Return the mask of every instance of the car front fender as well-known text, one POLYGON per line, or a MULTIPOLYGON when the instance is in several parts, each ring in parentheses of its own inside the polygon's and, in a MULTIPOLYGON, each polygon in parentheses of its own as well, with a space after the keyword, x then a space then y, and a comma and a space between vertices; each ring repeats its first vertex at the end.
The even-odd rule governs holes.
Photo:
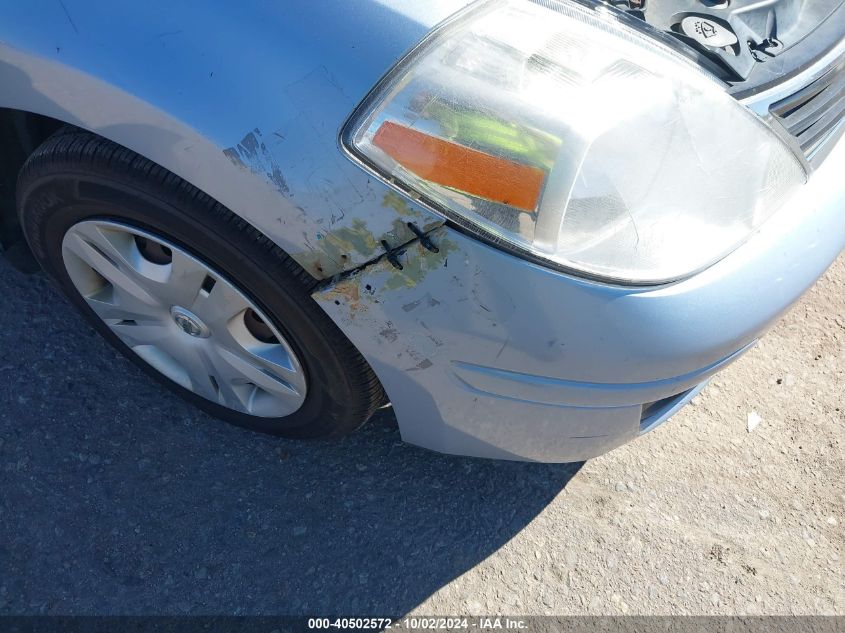
POLYGON ((344 157, 337 138, 345 119, 385 72, 435 24, 466 4, 464 0, 389 1, 347 0, 234 4, 197 2, 169 3, 157 0, 141 3, 65 0, 53 3, 8 3, 0 27, 0 106, 44 115, 87 129, 144 155, 212 196, 273 240, 318 280, 359 266, 383 254, 383 241, 391 248, 414 239, 408 221, 427 231, 441 223, 436 215, 395 193, 344 157))

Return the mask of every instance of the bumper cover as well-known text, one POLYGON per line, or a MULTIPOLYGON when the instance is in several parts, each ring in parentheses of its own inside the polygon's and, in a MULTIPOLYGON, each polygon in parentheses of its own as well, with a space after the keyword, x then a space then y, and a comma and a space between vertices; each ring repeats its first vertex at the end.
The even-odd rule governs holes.
POLYGON ((403 440, 442 452, 486 457, 554 462, 583 460, 601 454, 656 426, 688 401, 711 375, 736 358, 824 272, 845 246, 845 143, 841 142, 803 188, 739 249, 703 272, 680 282, 652 288, 621 288, 583 280, 538 266, 483 244, 446 226, 430 233, 437 254, 414 242, 401 257, 401 271, 384 258, 313 295, 369 361, 393 403, 403 440), (644 405, 666 400, 662 405, 648 407, 644 418, 644 405))

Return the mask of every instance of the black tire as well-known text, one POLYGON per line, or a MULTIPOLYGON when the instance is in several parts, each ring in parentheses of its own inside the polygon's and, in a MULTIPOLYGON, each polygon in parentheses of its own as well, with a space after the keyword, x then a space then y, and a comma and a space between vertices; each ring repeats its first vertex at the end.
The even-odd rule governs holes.
POLYGON ((102 336, 150 375, 201 409, 232 424, 275 435, 298 438, 338 436, 350 432, 364 423, 385 398, 380 383, 364 359, 309 295, 317 282, 271 241, 219 203, 175 175, 130 150, 95 135, 75 129, 65 129, 47 140, 28 158, 18 177, 17 200, 22 229, 37 260, 68 298, 102 336), (239 412, 210 401, 175 383, 143 361, 106 326, 78 293, 65 268, 61 251, 62 240, 68 229, 79 221, 96 218, 109 219, 132 225, 158 235, 188 251, 234 281, 246 296, 255 302, 293 346, 305 369, 308 385, 305 401, 297 412, 282 418, 263 418, 239 412))

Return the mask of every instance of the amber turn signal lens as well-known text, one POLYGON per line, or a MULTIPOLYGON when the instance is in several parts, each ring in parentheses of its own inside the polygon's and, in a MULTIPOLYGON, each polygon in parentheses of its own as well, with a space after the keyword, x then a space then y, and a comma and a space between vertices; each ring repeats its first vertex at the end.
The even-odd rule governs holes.
POLYGON ((478 197, 497 202, 528 212, 536 211, 545 177, 544 171, 536 167, 520 164, 427 134, 387 120, 380 126, 373 139, 373 144, 405 168, 428 181, 478 197))

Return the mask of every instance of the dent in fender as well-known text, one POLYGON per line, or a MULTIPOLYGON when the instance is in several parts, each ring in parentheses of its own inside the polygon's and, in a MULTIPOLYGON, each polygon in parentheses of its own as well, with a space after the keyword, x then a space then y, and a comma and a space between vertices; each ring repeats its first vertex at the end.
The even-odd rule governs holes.
MULTIPOLYGON (((507 290, 470 261, 460 242, 463 238, 441 226, 426 234, 431 243, 428 248, 418 239, 399 249, 397 263, 383 257, 348 276, 326 286, 312 295, 362 352, 379 377, 394 406, 403 440, 429 448, 451 453, 508 459, 551 461, 574 461, 591 457, 637 436, 641 407, 635 403, 606 409, 598 416, 587 408, 521 402, 476 391, 461 380, 453 361, 462 357, 477 358, 480 353, 492 366, 505 361, 512 328, 523 326, 509 323, 518 312, 507 290), (471 337, 462 336, 459 332, 466 327, 474 330, 471 337)), ((548 348, 552 356, 560 351, 548 348)))
POLYGON ((845 232, 841 178, 845 144, 841 142, 807 184, 740 248, 706 270, 681 282, 648 288, 625 288, 592 282, 538 266, 491 247, 444 225, 427 234, 440 253, 433 253, 417 240, 407 245, 399 259, 400 271, 385 256, 345 277, 324 285, 313 296, 370 362, 394 406, 403 438, 413 443, 451 453, 548 461, 571 461, 593 457, 638 435, 643 403, 661 400, 694 388, 739 355, 822 274, 843 248, 845 232))

